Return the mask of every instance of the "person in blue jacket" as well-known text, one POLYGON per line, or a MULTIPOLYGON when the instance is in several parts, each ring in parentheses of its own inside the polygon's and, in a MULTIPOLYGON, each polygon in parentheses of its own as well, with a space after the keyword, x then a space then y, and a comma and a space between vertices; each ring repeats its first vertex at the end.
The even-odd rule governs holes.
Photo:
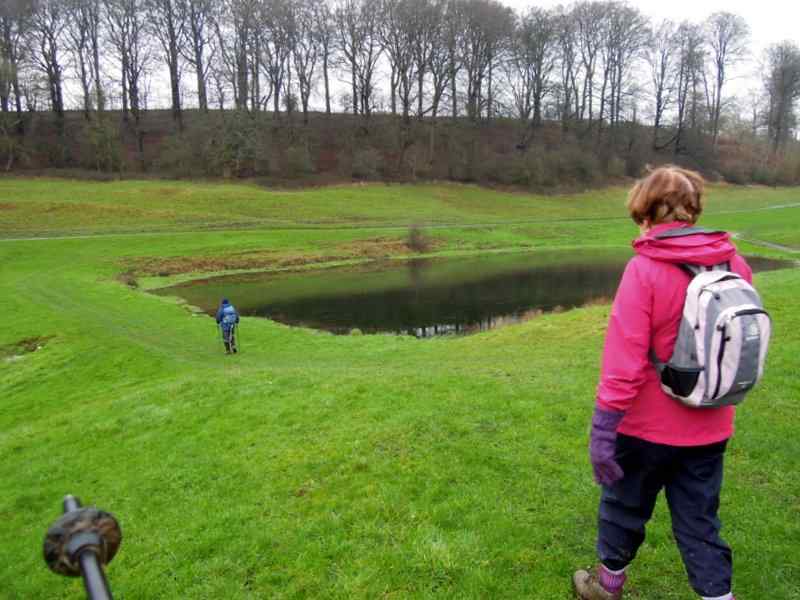
POLYGON ((227 298, 223 298, 216 314, 216 321, 222 332, 222 336, 225 347, 226 353, 237 353, 235 334, 236 336, 236 326, 239 322, 239 315, 237 311, 227 298))

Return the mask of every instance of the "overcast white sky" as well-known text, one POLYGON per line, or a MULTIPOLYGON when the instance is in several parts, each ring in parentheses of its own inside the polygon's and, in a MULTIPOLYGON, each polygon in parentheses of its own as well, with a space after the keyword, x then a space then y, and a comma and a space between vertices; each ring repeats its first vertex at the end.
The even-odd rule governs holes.
MULTIPOLYGON (((800 0, 758 0, 754 1, 736 0, 715 0, 711 1, 695 0, 628 0, 629 4, 638 8, 655 23, 667 18, 677 22, 685 20, 699 23, 715 12, 724 11, 737 14, 744 18, 750 27, 751 35, 749 45, 752 54, 747 61, 731 70, 731 80, 726 93, 744 96, 749 90, 761 86, 759 64, 763 56, 764 51, 769 45, 785 40, 790 40, 800 45, 800 0)), ((551 7, 561 4, 569 5, 573 1, 543 0, 498 0, 517 10, 524 9, 530 6, 551 7)))
MULTIPOLYGON (((629 0, 629 4, 638 8, 645 14, 656 20, 667 18, 677 21, 688 20, 697 22, 703 20, 711 14, 718 11, 725 11, 740 15, 747 21, 751 29, 753 50, 759 53, 769 44, 788 39, 800 44, 800 2, 793 0, 778 1, 774 0, 747 1, 743 0, 714 1, 688 0, 629 0)), ((551 0, 499 0, 503 3, 516 9, 523 9, 532 5, 547 7, 570 3, 551 0)))

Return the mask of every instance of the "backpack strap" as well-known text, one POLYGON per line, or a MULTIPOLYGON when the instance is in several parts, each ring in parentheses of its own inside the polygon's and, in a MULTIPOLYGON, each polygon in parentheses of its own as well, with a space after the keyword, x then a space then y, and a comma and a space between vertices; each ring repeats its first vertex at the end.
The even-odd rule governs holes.
POLYGON ((725 261, 725 262, 713 265, 702 265, 687 263, 678 264, 678 266, 692 277, 694 277, 704 272, 715 271, 730 271, 730 261, 725 261))
POLYGON ((667 363, 661 362, 658 358, 654 350, 651 348, 649 352, 649 357, 654 366, 659 374, 663 372, 667 365, 667 363))

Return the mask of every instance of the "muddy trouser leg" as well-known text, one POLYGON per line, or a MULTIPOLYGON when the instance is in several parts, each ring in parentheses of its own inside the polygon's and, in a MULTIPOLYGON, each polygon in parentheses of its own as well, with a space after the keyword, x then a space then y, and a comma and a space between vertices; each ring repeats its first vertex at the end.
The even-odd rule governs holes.
POLYGON ((623 470, 625 476, 610 487, 603 486, 598 515, 598 531, 597 550, 600 562, 612 571, 624 569, 634 558, 645 537, 645 526, 651 517, 659 493, 668 474, 670 457, 676 449, 620 434, 617 438, 616 459, 623 470))
POLYGON ((706 446, 681 449, 681 459, 672 480, 666 484, 666 497, 671 511, 673 533, 678 544, 691 586, 698 595, 706 597, 723 596, 731 591, 732 565, 732 553, 730 548, 720 537, 721 524, 718 517, 719 499, 723 476, 723 458, 727 442, 706 446))

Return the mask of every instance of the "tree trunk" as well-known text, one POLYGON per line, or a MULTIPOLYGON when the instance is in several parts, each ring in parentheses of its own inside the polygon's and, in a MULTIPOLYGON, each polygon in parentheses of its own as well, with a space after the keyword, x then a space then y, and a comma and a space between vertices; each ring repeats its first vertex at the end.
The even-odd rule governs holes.
POLYGON ((196 76, 198 99, 198 106, 201 113, 208 113, 208 99, 207 86, 204 67, 203 47, 198 42, 198 33, 194 32, 194 61, 196 69, 196 76))
POLYGON ((489 62, 488 80, 487 91, 487 105, 486 118, 487 122, 491 121, 492 117, 493 95, 493 56, 489 62))
POLYGON ((243 42, 237 54, 236 64, 237 72, 237 84, 238 92, 236 100, 237 105, 237 109, 246 111, 248 107, 248 96, 250 92, 248 78, 248 71, 249 67, 246 48, 243 42))
POLYGON ((15 72, 12 82, 12 86, 14 90, 17 119, 17 131, 19 135, 24 135, 25 131, 25 125, 23 117, 23 113, 21 97, 21 91, 17 74, 15 72))
POLYGON ((417 117, 420 122, 423 118, 423 100, 424 78, 424 71, 420 68, 418 75, 418 113, 417 117))
POLYGON ((93 72, 95 81, 96 103, 96 109, 100 114, 105 110, 105 101, 100 76, 99 44, 97 39, 92 39, 92 50, 93 72))
POLYGON ((126 124, 129 120, 129 98, 127 81, 128 69, 128 63, 127 54, 123 53, 122 62, 122 98, 123 106, 122 110, 123 114, 123 120, 126 124))
POLYGON ((328 59, 327 48, 325 54, 323 58, 323 70, 325 93, 326 113, 329 117, 331 114, 331 108, 330 91, 329 80, 328 63, 328 59))
POLYGON ((456 75, 455 70, 451 62, 451 71, 450 78, 451 90, 452 112, 452 116, 453 120, 456 120, 458 116, 457 104, 456 85, 456 75))
POLYGON ((355 61, 351 59, 352 86, 352 94, 353 114, 355 115, 359 114, 359 102, 357 84, 357 77, 355 61))
POLYGON ((175 38, 175 34, 171 32, 169 50, 170 58, 169 63, 172 104, 172 113, 173 119, 176 123, 179 131, 183 132, 183 125, 180 94, 180 80, 178 60, 178 51, 177 42, 175 38))
POLYGON ((390 107, 392 116, 397 114, 397 91, 398 79, 397 70, 395 65, 391 65, 390 84, 390 107))
POLYGON ((280 111, 280 106, 279 102, 280 98, 280 82, 277 78, 274 82, 273 89, 273 118, 276 119, 279 117, 280 111))
POLYGON ((202 65, 202 56, 199 63, 200 66, 197 70, 196 77, 197 75, 198 102, 199 110, 203 113, 208 113, 208 100, 206 83, 202 65))

